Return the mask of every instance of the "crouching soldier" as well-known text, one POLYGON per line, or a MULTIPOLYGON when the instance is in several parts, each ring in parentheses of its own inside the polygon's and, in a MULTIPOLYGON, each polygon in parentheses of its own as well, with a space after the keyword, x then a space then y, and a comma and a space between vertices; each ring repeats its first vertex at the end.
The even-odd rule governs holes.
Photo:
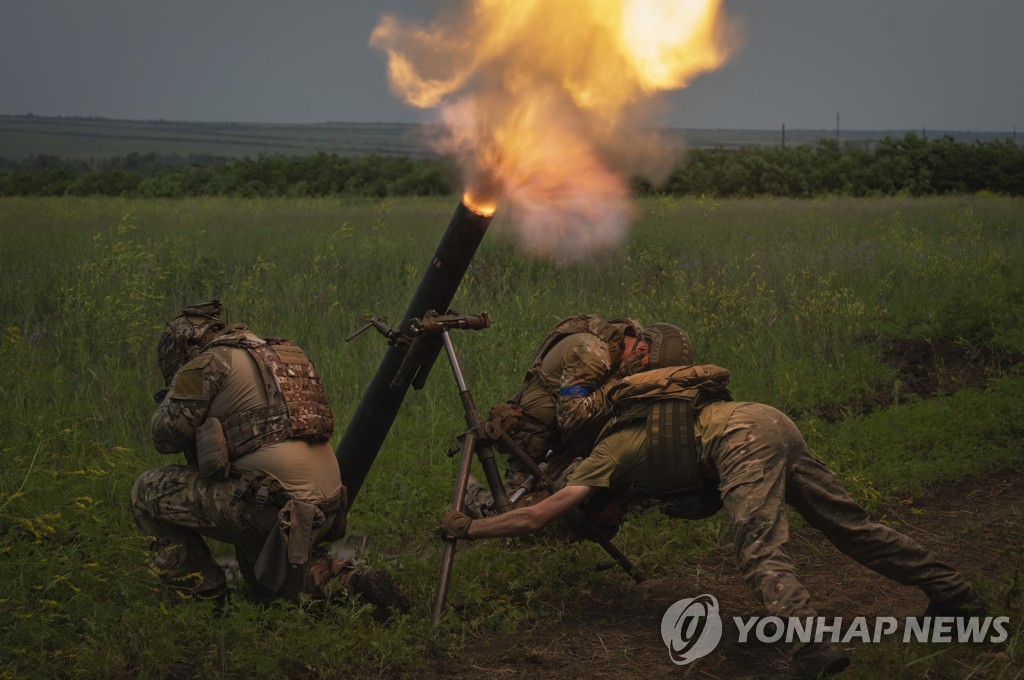
POLYGON ((329 438, 333 429, 333 415, 317 371, 303 350, 285 339, 259 338, 242 324, 225 325, 221 303, 214 301, 188 307, 166 325, 157 345, 158 360, 167 388, 156 395, 158 405, 150 424, 153 443, 161 454, 185 453, 186 463, 143 472, 131 490, 132 510, 138 525, 149 538, 162 583, 180 592, 222 601, 226 592, 225 573, 212 556, 204 536, 233 545, 249 596, 262 603, 277 598, 296 599, 300 593, 322 598, 329 583, 336 581, 376 606, 379 615, 387 617, 392 610, 408 611, 408 604, 385 571, 357 568, 349 562, 313 554, 318 545, 344 536, 347 510, 345 491, 329 438))
MULTIPOLYGON (((490 418, 508 437, 507 443, 497 442, 497 448, 508 456, 506 491, 512 499, 525 498, 519 505, 535 502, 548 494, 529 486, 534 480, 527 469, 508 447, 515 446, 543 468, 550 477, 559 478, 573 461, 588 455, 599 433, 611 415, 607 394, 614 382, 638 369, 642 358, 635 347, 672 346, 679 353, 689 352, 689 337, 678 328, 663 323, 644 328, 634 319, 624 318, 607 321, 595 315, 578 315, 560 321, 540 344, 519 392, 507 401, 492 408, 490 418), (646 338, 644 345, 638 344, 641 337, 646 338)), ((489 490, 472 479, 466 497, 467 512, 477 517, 492 514, 492 498, 489 490)))
MULTIPOLYGON (((477 520, 451 510, 440 521, 444 535, 469 539, 526 535, 537 531, 579 505, 597 526, 613 527, 622 521, 627 501, 656 499, 668 515, 696 520, 725 508, 734 536, 737 564, 746 583, 771 615, 781 617, 818 617, 810 597, 784 550, 788 535, 786 508, 787 503, 845 554, 875 571, 902 584, 919 586, 930 601, 924 616, 984 616, 987 604, 959 573, 914 540, 869 518, 867 512, 852 500, 829 469, 810 454, 806 442, 792 420, 772 406, 732 401, 727 389, 728 372, 714 365, 692 366, 688 357, 664 355, 649 362, 649 370, 620 380, 607 394, 615 413, 592 453, 575 468, 564 487, 535 505, 477 520)), ((828 642, 810 642, 793 649, 793 669, 800 678, 837 673, 847 666, 850 658, 841 646, 828 642)))

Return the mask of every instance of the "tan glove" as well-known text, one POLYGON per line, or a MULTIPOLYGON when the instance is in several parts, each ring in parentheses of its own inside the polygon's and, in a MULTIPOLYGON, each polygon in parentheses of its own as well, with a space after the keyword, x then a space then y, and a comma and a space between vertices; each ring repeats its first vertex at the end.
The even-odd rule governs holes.
POLYGON ((471 540, 469 536, 469 528, 473 521, 470 517, 463 513, 455 510, 450 510, 444 514, 440 522, 440 530, 444 538, 453 538, 471 540))

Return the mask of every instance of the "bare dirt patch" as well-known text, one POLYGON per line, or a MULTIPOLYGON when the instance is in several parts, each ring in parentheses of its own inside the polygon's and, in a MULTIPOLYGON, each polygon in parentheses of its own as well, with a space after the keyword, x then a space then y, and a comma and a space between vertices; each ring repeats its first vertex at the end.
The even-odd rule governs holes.
POLYGON ((952 393, 963 388, 982 388, 992 379, 1024 362, 1024 357, 1004 350, 975 346, 964 342, 909 340, 883 337, 878 341, 885 363, 896 370, 904 391, 926 397, 952 393))
POLYGON ((863 415, 898 402, 904 402, 912 395, 927 398, 951 394, 962 389, 982 389, 993 379, 1007 374, 1016 367, 1024 364, 1024 356, 1004 350, 978 346, 964 342, 900 339, 884 336, 863 340, 878 347, 883 362, 896 371, 897 384, 886 386, 875 393, 866 395, 856 404, 823 404, 812 410, 813 414, 829 422, 836 422, 850 415, 863 415))

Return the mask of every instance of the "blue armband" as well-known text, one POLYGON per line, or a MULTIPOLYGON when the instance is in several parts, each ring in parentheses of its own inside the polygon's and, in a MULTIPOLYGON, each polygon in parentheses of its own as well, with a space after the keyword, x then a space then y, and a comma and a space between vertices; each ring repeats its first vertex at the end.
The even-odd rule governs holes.
POLYGON ((575 397, 585 397, 591 395, 591 390, 583 386, 577 386, 566 386, 561 388, 559 394, 560 397, 574 396, 575 397))

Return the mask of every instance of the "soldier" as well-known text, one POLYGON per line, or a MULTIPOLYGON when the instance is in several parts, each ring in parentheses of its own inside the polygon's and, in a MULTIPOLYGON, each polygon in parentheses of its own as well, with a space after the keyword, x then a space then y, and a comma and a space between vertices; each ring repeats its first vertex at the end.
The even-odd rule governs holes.
POLYGON ((386 618, 392 609, 408 611, 408 604, 385 571, 358 568, 346 561, 313 555, 318 544, 344 536, 347 510, 345 491, 329 438, 333 429, 333 416, 317 371, 305 353, 287 339, 260 339, 242 324, 225 325, 219 300, 187 307, 166 326, 158 342, 158 360, 167 388, 155 395, 158 405, 150 424, 153 443, 161 454, 184 452, 187 464, 167 466, 142 473, 131 490, 132 511, 140 528, 150 537, 155 563, 163 583, 176 591, 223 602, 226 591, 225 572, 213 558, 203 536, 232 544, 250 597, 263 603, 279 597, 294 599, 301 593, 323 598, 328 583, 337 581, 375 605, 378 618, 386 618))
MULTIPOLYGON (((659 333, 659 324, 644 330, 636 320, 628 318, 606 321, 595 315, 578 315, 559 322, 541 344, 525 377, 521 390, 509 400, 492 408, 489 418, 501 426, 515 444, 535 462, 544 464, 550 476, 559 477, 574 459, 586 456, 593 447, 597 435, 611 414, 606 394, 616 379, 630 374, 639 366, 640 356, 634 352, 638 339, 644 332, 659 333)), ((492 511, 491 492, 473 479, 467 493, 467 507, 474 516, 485 516, 492 511)), ((512 494, 530 475, 519 459, 504 449, 509 458, 506 479, 507 493, 512 494)), ((689 337, 676 328, 670 342, 678 343, 680 352, 689 352, 689 337)), ((530 495, 528 502, 535 502, 545 494, 540 491, 530 495)))
MULTIPOLYGON (((744 580, 771 615, 782 617, 817 617, 808 595, 784 549, 788 534, 786 511, 787 502, 839 549, 868 568, 903 584, 920 586, 930 601, 924 616, 979 616, 987 613, 986 603, 958 572, 909 537, 870 519, 866 511, 853 501, 830 470, 811 454, 799 430, 785 414, 765 404, 732 401, 727 389, 728 372, 716 366, 681 366, 692 358, 649 355, 648 370, 618 381, 607 393, 616 412, 592 453, 577 466, 562 489, 535 505, 479 520, 451 511, 442 518, 441 529, 448 536, 467 539, 523 535, 537 531, 579 505, 599 530, 620 524, 628 500, 655 498, 667 514, 692 519, 708 516, 724 506, 733 532, 737 562, 744 580)), ((850 661, 842 647, 828 642, 811 642, 794 648, 793 668, 800 677, 839 673, 850 661)))

